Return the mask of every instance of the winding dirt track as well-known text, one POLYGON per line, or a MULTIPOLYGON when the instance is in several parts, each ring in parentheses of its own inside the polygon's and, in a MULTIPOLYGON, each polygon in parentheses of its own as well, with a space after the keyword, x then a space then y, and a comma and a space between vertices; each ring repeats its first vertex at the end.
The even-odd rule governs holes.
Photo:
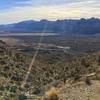
POLYGON ((40 46, 42 42, 43 36, 44 38, 45 31, 47 27, 47 22, 44 27, 44 29, 42 33, 41 34, 40 39, 38 43, 38 48, 35 52, 33 56, 32 60, 29 66, 29 68, 27 72, 24 80, 21 85, 22 89, 24 86, 27 82, 27 80, 31 72, 33 66, 35 62, 37 55, 38 55, 40 46))

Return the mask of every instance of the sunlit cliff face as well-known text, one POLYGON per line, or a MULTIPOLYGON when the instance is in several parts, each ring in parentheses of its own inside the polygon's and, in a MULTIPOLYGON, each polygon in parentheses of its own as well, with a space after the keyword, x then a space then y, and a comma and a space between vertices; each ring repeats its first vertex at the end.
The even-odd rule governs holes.
POLYGON ((100 0, 9 0, 11 1, 7 0, 8 1, 1 0, 0 5, 0 21, 1 25, 3 23, 11 23, 24 20, 32 19, 36 20, 45 19, 53 20, 60 19, 64 19, 67 18, 65 19, 75 18, 73 19, 84 17, 86 18, 91 17, 100 17, 100 12, 99 14, 100 8, 100 0))

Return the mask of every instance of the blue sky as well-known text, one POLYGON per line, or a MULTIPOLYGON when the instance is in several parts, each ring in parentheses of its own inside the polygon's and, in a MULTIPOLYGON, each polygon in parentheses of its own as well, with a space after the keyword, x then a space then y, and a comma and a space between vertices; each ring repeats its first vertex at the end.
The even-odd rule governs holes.
POLYGON ((8 9, 15 6, 24 6, 20 4, 23 2, 24 5, 24 1, 25 2, 30 0, 0 0, 0 7, 1 11, 3 9, 8 9))
POLYGON ((100 19, 100 0, 0 0, 0 24, 11 23, 20 21, 24 20, 28 20, 32 19, 36 20, 45 19, 45 18, 50 20, 63 19, 67 18, 70 19, 70 18, 73 19, 85 17, 83 18, 95 17, 99 17, 100 19))

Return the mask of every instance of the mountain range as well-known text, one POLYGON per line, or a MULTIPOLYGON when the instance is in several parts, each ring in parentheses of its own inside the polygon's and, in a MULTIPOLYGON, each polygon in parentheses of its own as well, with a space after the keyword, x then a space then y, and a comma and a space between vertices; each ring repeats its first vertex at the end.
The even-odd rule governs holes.
POLYGON ((29 20, 16 23, 3 25, 0 25, 0 33, 8 33, 6 32, 11 33, 34 33, 41 32, 39 33, 44 32, 54 33, 67 34, 86 34, 84 35, 89 34, 99 34, 100 32, 100 19, 98 18, 91 17, 93 18, 85 19, 86 18, 77 19, 73 20, 75 19, 67 19, 61 20, 51 21, 44 19, 39 21, 29 20))

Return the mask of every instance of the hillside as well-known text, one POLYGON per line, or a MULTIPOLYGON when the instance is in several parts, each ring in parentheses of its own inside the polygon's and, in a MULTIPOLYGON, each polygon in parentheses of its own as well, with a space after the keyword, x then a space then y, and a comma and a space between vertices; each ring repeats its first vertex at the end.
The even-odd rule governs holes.
MULTIPOLYGON (((56 50, 52 51, 41 51, 39 52, 27 81, 24 88, 20 87, 23 82, 25 77, 28 70, 28 68, 32 58, 32 54, 33 56, 35 52, 34 50, 33 53, 23 52, 19 51, 19 50, 13 49, 8 45, 0 40, 0 99, 3 100, 35 100, 35 98, 37 98, 36 100, 41 100, 41 98, 45 98, 45 92, 49 90, 50 88, 54 87, 58 89, 59 89, 60 87, 61 91, 58 96, 62 99, 60 100, 67 100, 64 98, 68 98, 68 100, 74 100, 79 93, 80 92, 84 94, 83 97, 86 96, 85 93, 86 92, 87 93, 91 91, 92 91, 92 93, 96 92, 89 89, 95 88, 95 81, 98 83, 100 80, 100 53, 98 52, 88 53, 80 55, 76 55, 65 52, 63 52, 56 48, 56 50), (74 94, 75 89, 77 89, 77 95, 75 96, 71 99, 70 92, 68 95, 66 89, 67 87, 68 89, 67 84, 70 88, 69 92, 73 91, 72 93, 74 94), (77 87, 79 82, 84 82, 79 86, 81 87, 77 87), (71 87, 75 85, 73 84, 77 84, 77 86, 73 87, 71 87), (63 96, 66 95, 70 97, 63 96), (88 88, 89 90, 86 89, 88 88), (93 82, 93 86, 92 84, 93 82), (85 88, 85 92, 84 90, 85 88)), ((82 100, 84 99, 79 99, 78 97, 78 100, 82 100)), ((94 100, 98 100, 100 99, 92 99, 94 100)), ((95 93, 93 96, 95 97, 95 93)))
POLYGON ((51 21, 46 20, 34 21, 35 20, 24 21, 17 23, 5 25, 0 25, 0 32, 3 33, 7 32, 10 33, 35 33, 39 32, 42 33, 40 32, 52 33, 56 33, 68 35, 73 34, 82 34, 86 35, 89 34, 87 35, 99 34, 100 32, 100 19, 96 18, 84 19, 83 17, 82 19, 76 20, 72 19, 74 20, 70 19, 61 20, 51 21))

